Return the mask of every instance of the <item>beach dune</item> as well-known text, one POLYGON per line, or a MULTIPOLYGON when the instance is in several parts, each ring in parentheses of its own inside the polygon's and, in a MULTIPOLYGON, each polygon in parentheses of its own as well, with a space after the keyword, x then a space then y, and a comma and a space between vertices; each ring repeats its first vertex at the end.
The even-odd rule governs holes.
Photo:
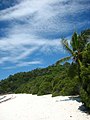
POLYGON ((53 97, 52 99, 51 95, 37 96, 38 95, 24 94, 14 94, 10 95, 0 96, 0 120, 90 120, 90 115, 87 114, 83 112, 79 109, 82 105, 82 103, 81 103, 78 98, 77 100, 72 97, 67 96, 63 96, 53 97), (9 98, 10 98, 11 95, 11 99, 6 99, 9 98))

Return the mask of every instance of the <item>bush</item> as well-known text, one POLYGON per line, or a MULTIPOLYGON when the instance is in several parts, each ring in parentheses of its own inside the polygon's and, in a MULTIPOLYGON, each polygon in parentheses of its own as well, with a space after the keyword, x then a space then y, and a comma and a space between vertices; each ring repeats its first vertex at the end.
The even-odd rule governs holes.
POLYGON ((51 94, 52 92, 52 87, 50 82, 44 82, 46 81, 42 82, 39 88, 38 95, 42 95, 51 94))
POLYGON ((79 94, 79 85, 78 78, 76 75, 76 77, 72 79, 68 78, 60 81, 54 86, 52 96, 54 97, 55 96, 62 95, 66 96, 64 95, 75 95, 79 94))
POLYGON ((90 95, 88 95, 86 91, 82 88, 81 88, 80 92, 80 96, 82 101, 86 107, 90 109, 90 95))
POLYGON ((82 68, 81 74, 82 80, 82 84, 80 92, 81 99, 83 103, 84 103, 86 107, 90 109, 90 66, 87 67, 89 68, 83 67, 82 68))

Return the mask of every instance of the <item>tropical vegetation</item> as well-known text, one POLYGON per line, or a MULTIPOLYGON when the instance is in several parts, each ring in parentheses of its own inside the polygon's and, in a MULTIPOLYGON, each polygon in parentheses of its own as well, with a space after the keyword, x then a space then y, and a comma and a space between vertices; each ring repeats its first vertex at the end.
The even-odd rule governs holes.
POLYGON ((67 52, 71 55, 59 60, 54 64, 45 68, 38 68, 34 70, 27 72, 22 72, 12 75, 5 79, 0 81, 0 94, 15 93, 20 93, 35 94, 39 95, 52 94, 53 98, 54 96, 63 95, 75 95, 79 94, 84 105, 90 109, 90 29, 89 29, 80 33, 79 36, 75 31, 74 33, 70 42, 70 43, 65 39, 62 40, 62 44, 67 52), (72 58, 72 62, 70 63, 66 62, 62 64, 60 63, 68 60, 72 58))
MULTIPOLYGON (((85 105, 87 107, 90 109, 90 31, 89 29, 85 31, 84 31, 79 35, 75 32, 72 37, 70 44, 70 47, 67 40, 62 40, 62 43, 64 47, 70 54, 70 56, 60 59, 57 63, 63 62, 70 59, 71 58, 72 58, 74 62, 77 66, 77 69, 74 70, 77 70, 79 83, 79 90, 82 101, 85 105)), ((73 70, 71 73, 72 75, 73 70)))

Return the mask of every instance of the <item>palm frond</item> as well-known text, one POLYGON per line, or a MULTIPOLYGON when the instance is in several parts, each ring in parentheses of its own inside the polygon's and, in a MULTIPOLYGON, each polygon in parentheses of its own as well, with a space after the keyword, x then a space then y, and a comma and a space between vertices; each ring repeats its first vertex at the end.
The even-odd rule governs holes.
POLYGON ((63 40, 61 41, 63 46, 66 50, 67 51, 72 55, 74 54, 72 49, 70 48, 67 40, 63 40))
POLYGON ((81 61, 80 60, 79 58, 78 61, 78 62, 81 68, 83 66, 81 61))
POLYGON ((76 51, 77 50, 79 46, 78 35, 75 31, 72 37, 71 43, 70 43, 73 49, 73 51, 76 51))
POLYGON ((81 36, 85 37, 83 38, 86 39, 90 38, 90 29, 88 29, 86 30, 81 32, 81 36))
POLYGON ((70 60, 72 56, 68 56, 66 57, 61 59, 56 62, 56 65, 66 61, 70 60))

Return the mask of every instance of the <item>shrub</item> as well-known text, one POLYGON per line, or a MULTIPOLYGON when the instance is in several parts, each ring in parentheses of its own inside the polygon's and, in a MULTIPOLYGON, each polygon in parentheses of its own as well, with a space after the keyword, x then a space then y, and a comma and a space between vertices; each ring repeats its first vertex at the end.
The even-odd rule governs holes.
POLYGON ((50 82, 44 82, 46 81, 42 82, 39 88, 38 95, 43 95, 52 93, 52 87, 50 82))
POLYGON ((81 74, 82 80, 82 84, 80 92, 81 99, 82 101, 85 105, 87 107, 90 109, 90 65, 88 68, 84 67, 82 69, 81 74))

